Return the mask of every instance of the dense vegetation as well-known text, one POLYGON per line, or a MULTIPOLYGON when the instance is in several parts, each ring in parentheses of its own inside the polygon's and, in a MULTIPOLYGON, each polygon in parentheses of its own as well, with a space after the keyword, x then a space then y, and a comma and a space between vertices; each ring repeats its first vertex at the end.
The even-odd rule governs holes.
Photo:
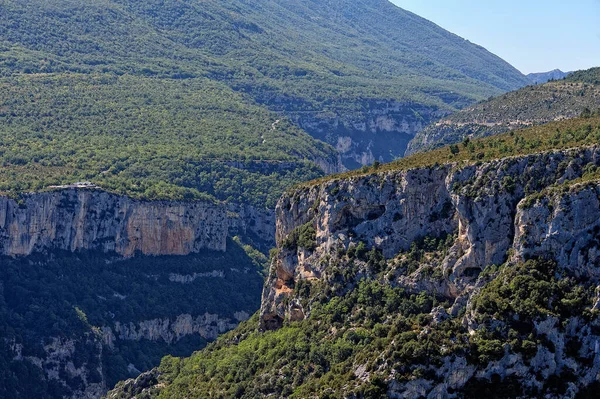
POLYGON ((313 178, 338 167, 333 148, 312 139, 278 112, 293 116, 309 114, 324 118, 361 115, 371 102, 392 100, 450 110, 526 84, 526 78, 497 56, 385 1, 292 2, 275 0, 257 2, 244 0, 168 1, 110 0, 101 4, 82 0, 18 1, 0 3, 0 153, 0 194, 14 194, 88 179, 107 189, 141 198, 217 199, 272 207, 279 194, 293 183, 313 178))
POLYGON ((302 184, 303 185, 313 185, 326 181, 364 175, 393 170, 405 170, 445 164, 471 164, 515 156, 519 156, 554 150, 558 150, 597 145, 600 141, 600 115, 591 114, 587 117, 578 118, 541 125, 518 131, 513 131, 489 137, 474 139, 465 138, 460 144, 455 144, 423 153, 418 153, 391 163, 383 164, 376 163, 370 167, 365 167, 359 170, 326 177, 302 184))
POLYGON ((0 149, 2 168, 0 172, 0 192, 6 194, 43 190, 52 185, 89 181, 111 191, 149 199, 171 198, 178 199, 216 198, 223 200, 273 206, 280 192, 293 183, 307 178, 320 176, 323 172, 310 160, 321 159, 335 164, 336 158, 333 149, 294 127, 287 120, 261 108, 224 86, 206 79, 166 80, 129 76, 68 74, 64 75, 26 75, 0 80, 0 149))
MULTIPOLYGON (((590 311, 594 296, 594 287, 573 277, 557 274, 556 264, 539 260, 487 270, 480 278, 485 287, 473 298, 467 324, 461 317, 436 319, 434 309, 439 305, 448 305, 424 293, 414 295, 394 286, 392 275, 406 272, 405 263, 394 260, 386 263, 376 251, 365 250, 358 255, 354 252, 345 256, 339 273, 332 271, 320 282, 301 281, 294 289, 294 295, 311 308, 310 318, 299 322, 289 322, 277 331, 257 332, 257 316, 186 360, 168 356, 162 361, 154 387, 145 391, 147 397, 170 398, 253 398, 270 396, 296 398, 318 397, 323 398, 380 398, 386 395, 390 378, 398 382, 409 382, 423 377, 436 379, 436 371, 447 359, 466 358, 468 364, 480 370, 509 353, 530 359, 542 348, 553 348, 547 337, 535 329, 536 324, 559 316, 564 322, 560 328, 569 338, 575 332, 567 330, 568 321, 578 318, 597 323, 597 314, 590 311), (470 334, 467 326, 475 330, 470 334)), ((550 392, 563 394, 574 379, 565 373, 562 380, 548 379, 539 392, 525 392, 522 386, 508 378, 504 381, 472 378, 458 397, 471 398, 487 394, 495 398, 512 398, 525 394, 534 396, 550 392)), ((440 254, 444 249, 444 240, 426 239, 397 259, 422 259, 440 254)), ((591 361, 577 354, 576 342, 567 341, 567 346, 574 345, 568 355, 579 361, 591 361)), ((108 396, 112 399, 130 397, 125 384, 122 389, 108 396)))
POLYGON ((480 103, 457 112, 419 132, 410 144, 409 154, 459 142, 466 137, 473 138, 489 136, 509 131, 559 120, 574 118, 584 114, 589 114, 600 110, 600 67, 588 70, 575 72, 562 80, 553 81, 540 85, 529 86, 480 103))
POLYGON ((78 368, 84 363, 89 374, 88 382, 99 382, 104 376, 110 386, 123 379, 137 374, 127 367, 131 364, 140 371, 155 367, 165 354, 186 356, 206 345, 206 340, 196 334, 169 343, 162 340, 151 341, 146 339, 135 341, 116 339, 114 348, 105 345, 101 353, 97 345, 104 340, 100 327, 114 327, 116 322, 126 323, 157 319, 174 319, 181 314, 189 314, 195 317, 209 313, 234 320, 234 312, 244 311, 251 314, 258 308, 263 279, 261 275, 263 264, 252 260, 235 241, 229 241, 226 253, 208 251, 184 257, 140 257, 124 260, 95 253, 57 253, 34 255, 26 259, 3 258, 0 275, 0 398, 60 398, 81 387, 83 381, 78 377, 70 377, 61 371, 61 379, 67 386, 58 380, 48 379, 34 361, 28 361, 27 357, 47 358, 45 347, 55 340, 75 340, 75 353, 72 360, 78 368), (223 277, 199 277, 186 284, 172 280, 172 275, 214 275, 214 271, 221 272, 223 277), (14 347, 22 344, 22 361, 15 360, 14 347), (103 362, 103 376, 96 369, 103 362))
POLYGON ((461 101, 517 88, 525 84, 528 80, 508 64, 485 50, 385 1, 366 1, 346 0, 329 3, 320 1, 293 2, 270 0, 257 3, 243 0, 167 2, 128 0, 113 0, 100 5, 79 0, 57 0, 50 2, 36 0, 4 3, 0 7, 0 35, 5 56, 3 74, 62 72, 111 72, 171 78, 207 77, 228 82, 231 86, 252 93, 255 98, 270 102, 279 96, 290 99, 289 104, 276 100, 283 108, 299 106, 314 110, 339 101, 352 103, 358 98, 392 98, 442 103, 440 99, 453 97, 452 101, 461 101))
POLYGON ((600 85, 600 67, 595 67, 597 68, 592 68, 588 70, 583 70, 574 72, 565 78, 565 81, 569 82, 593 84, 594 85, 600 85))

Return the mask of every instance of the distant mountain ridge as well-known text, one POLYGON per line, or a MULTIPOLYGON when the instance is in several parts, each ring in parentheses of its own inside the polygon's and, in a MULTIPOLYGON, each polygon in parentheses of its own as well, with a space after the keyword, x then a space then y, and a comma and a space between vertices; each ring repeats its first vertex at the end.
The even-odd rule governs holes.
POLYGON ((559 69, 554 69, 554 70, 547 72, 535 73, 531 73, 525 76, 533 83, 536 84, 542 84, 552 80, 559 80, 564 78, 573 72, 564 72, 559 69))
POLYGON ((416 135, 409 145, 405 155, 409 155, 461 141, 466 137, 483 137, 558 120, 568 119, 579 116, 583 113, 594 113, 600 109, 600 68, 593 68, 589 70, 573 72, 563 79, 526 87, 477 104, 457 112, 430 125, 416 135))

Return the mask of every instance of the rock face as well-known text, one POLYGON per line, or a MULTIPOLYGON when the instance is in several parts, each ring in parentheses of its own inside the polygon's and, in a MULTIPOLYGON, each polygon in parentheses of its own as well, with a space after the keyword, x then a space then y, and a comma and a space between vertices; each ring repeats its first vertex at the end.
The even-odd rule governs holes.
MULTIPOLYGON (((274 245, 274 211, 243 205, 201 202, 165 201, 141 201, 109 193, 95 187, 74 185, 47 192, 23 195, 19 200, 0 197, 0 255, 4 273, 0 280, 0 313, 6 314, 3 285, 13 273, 7 262, 21 262, 29 272, 43 274, 48 286, 62 287, 62 273, 70 273, 68 280, 92 279, 83 300, 65 281, 72 303, 67 305, 65 298, 48 300, 52 295, 46 292, 43 302, 56 320, 69 326, 63 333, 51 332, 39 321, 12 333, 13 342, 0 337, 1 361, 34 370, 36 379, 29 382, 57 386, 52 397, 97 399, 114 385, 116 376, 123 378, 137 375, 150 364, 156 365, 162 353, 191 353, 248 318, 258 307, 258 299, 263 279, 239 243, 251 243, 254 247, 267 250, 274 245), (180 307, 181 302, 194 296, 207 299, 180 307), (79 307, 97 314, 93 326, 79 307), (127 287, 115 288, 123 281, 127 281, 127 287), (234 236, 241 237, 238 241, 230 240, 234 236), (112 287, 105 292, 105 283, 112 287), (111 369, 102 367, 112 363, 111 369)), ((25 277, 15 285, 27 287, 29 277, 25 277)), ((12 292, 6 296, 19 298, 12 292)), ((36 299, 37 291, 30 294, 36 299)))
POLYGON ((275 211, 271 209, 261 209, 245 204, 229 204, 227 207, 227 214, 229 233, 230 236, 239 236, 248 237, 254 244, 262 249, 268 250, 274 246, 275 228, 275 211))
POLYGON ((515 259, 520 260, 536 257, 549 257, 556 260, 563 267, 572 270, 575 275, 586 278, 600 279, 600 185, 596 183, 583 183, 572 187, 566 191, 553 190, 542 197, 521 203, 515 221, 516 233, 515 240, 515 259))
POLYGON ((117 391, 110 391, 106 397, 109 399, 127 399, 140 397, 149 396, 156 394, 158 381, 160 374, 157 369, 153 369, 144 373, 143 373, 134 379, 130 379, 120 384, 117 391))
POLYGON ((103 346, 101 341, 95 334, 87 334, 82 339, 77 340, 53 337, 42 349, 44 356, 40 357, 23 355, 23 348, 21 344, 12 344, 12 351, 16 360, 32 363, 45 373, 46 379, 60 386, 65 386, 75 379, 80 381, 79 388, 73 393, 73 397, 84 399, 96 399, 106 392, 108 387, 103 376, 103 365, 102 360, 103 346), (92 354, 82 362, 81 356, 77 353, 83 345, 93 348, 92 354))
POLYGON ((20 201, 0 196, 0 255, 23 256, 46 250, 59 250, 74 251, 91 250, 131 257, 138 253, 146 255, 186 255, 203 249, 225 251, 227 237, 235 235, 250 236, 265 247, 270 247, 274 244, 275 227, 273 211, 240 204, 227 205, 204 202, 160 201, 141 201, 91 188, 69 188, 50 192, 27 194, 20 201))
MULTIPOLYGON (((298 112, 289 111, 288 114, 297 124, 314 137, 324 141, 335 147, 340 154, 343 165, 348 169, 353 169, 365 165, 370 165, 375 161, 388 162, 403 156, 410 140, 434 120, 448 115, 449 111, 420 105, 379 100, 381 101, 364 101, 361 111, 355 111, 345 114, 341 112, 336 113, 298 112)), ((327 171, 332 168, 322 168, 327 171)))
POLYGON ((26 195, 20 203, 10 198, 0 198, 0 251, 2 255, 21 256, 49 249, 73 251, 84 250, 97 250, 108 253, 112 252, 129 258, 138 252, 147 255, 185 255, 203 249, 222 251, 226 249, 228 227, 225 207, 221 205, 196 202, 192 203, 159 201, 155 202, 139 201, 93 189, 68 189, 58 191, 26 195))
MULTIPOLYGON (((338 280, 334 276, 343 275, 351 248, 375 248, 392 265, 402 260, 412 243, 424 237, 447 237, 442 259, 422 259, 420 268, 435 264, 436 269, 431 273, 408 272, 400 266, 400 274, 377 275, 377 279, 417 294, 424 291, 447 302, 451 307, 434 308, 430 314, 432 322, 419 333, 425 335, 439 323, 451 319, 465 327, 465 340, 472 343, 489 332, 518 335, 516 326, 521 326, 531 339, 528 352, 514 350, 513 343, 499 340, 498 356, 491 361, 473 360, 475 349, 468 349, 424 363, 422 377, 399 377, 393 373, 385 376, 388 398, 457 398, 479 386, 511 386, 526 397, 540 397, 535 392, 548 392, 553 379, 570 373, 573 378, 564 384, 564 393, 543 395, 547 398, 579 398, 595 389, 600 371, 600 319, 597 312, 599 301, 587 303, 584 313, 569 311, 524 321, 523 314, 495 310, 485 313, 479 298, 485 288, 493 291, 499 306, 507 306, 497 288, 488 288, 489 281, 521 289, 522 280, 504 280, 519 267, 522 278, 530 272, 528 260, 537 259, 532 264, 546 260, 557 269, 549 271, 549 280, 560 286, 572 284, 582 290, 573 297, 585 302, 594 296, 583 292, 600 284, 600 179, 586 171, 596 170, 600 164, 600 146, 590 148, 543 153, 471 165, 450 165, 345 178, 298 189, 284 196, 277 206, 277 241, 279 252, 272 262, 271 274, 264 288, 260 316, 260 329, 267 330, 280 328, 285 321, 301 320, 311 315, 311 302, 301 293, 306 285, 302 280, 324 280, 327 284, 310 284, 311 287, 333 287, 338 280)), ((357 365, 354 374, 360 380, 367 381, 370 377, 363 366, 357 365)), ((384 357, 393 352, 382 351, 382 363, 395 361, 384 357)), ((356 275, 349 280, 353 285, 364 276, 356 275)))
POLYGON ((250 315, 245 312, 238 312, 234 314, 235 320, 223 318, 216 314, 206 314, 195 317, 189 314, 183 314, 178 316, 172 320, 168 318, 160 319, 148 320, 136 323, 125 323, 115 322, 113 327, 103 327, 102 330, 104 343, 113 349, 115 340, 136 341, 144 340, 161 341, 170 344, 177 341, 182 338, 189 335, 197 334, 207 340, 212 340, 216 339, 218 335, 235 328, 240 322, 248 319, 250 315))
MULTIPOLYGON (((220 334, 235 328, 240 322, 249 318, 249 314, 243 311, 235 314, 233 319, 222 317, 216 314, 206 314, 195 317, 188 314, 180 315, 172 319, 168 318, 142 321, 135 323, 126 323, 115 322, 113 326, 106 326, 93 333, 86 333, 84 337, 77 339, 69 339, 54 337, 48 339, 49 343, 42 347, 43 353, 37 356, 23 355, 23 348, 21 344, 14 343, 10 346, 15 360, 33 364, 44 374, 46 380, 67 387, 79 386, 72 392, 71 397, 79 399, 96 399, 102 397, 111 386, 107 383, 105 373, 103 369, 103 352, 108 351, 114 351, 119 341, 139 342, 144 341, 161 342, 171 345, 183 338, 192 335, 198 335, 207 340, 213 340, 220 334), (76 384, 72 384, 75 379, 80 381, 76 384)), ((133 371, 137 371, 134 365, 130 365, 133 371)))
POLYGON ((412 242, 422 237, 456 233, 457 237, 442 264, 444 278, 437 287, 437 294, 454 300, 469 293, 480 272, 489 265, 500 265, 508 260, 508 253, 512 248, 515 257, 547 256, 557 261, 560 267, 595 277, 599 274, 590 264, 597 264, 598 238, 600 212, 597 185, 573 193, 559 194, 544 189, 548 186, 579 178, 587 165, 600 165, 600 147, 538 154, 467 166, 455 165, 383 173, 331 181, 314 186, 301 188, 283 197, 277 205, 277 234, 278 256, 274 258, 270 275, 264 289, 261 308, 261 329, 278 328, 285 319, 302 318, 310 312, 289 299, 298 280, 319 278, 327 269, 338 248, 344 251, 361 242, 380 251, 388 259, 409 248, 412 242), (289 239, 305 225, 311 225, 316 231, 313 248, 308 249, 289 245, 289 239), (543 196, 530 207, 532 194, 543 196))

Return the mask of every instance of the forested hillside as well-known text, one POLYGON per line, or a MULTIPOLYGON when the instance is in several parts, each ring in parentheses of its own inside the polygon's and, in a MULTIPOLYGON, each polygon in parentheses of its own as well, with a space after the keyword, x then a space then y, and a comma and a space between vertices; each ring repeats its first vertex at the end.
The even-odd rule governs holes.
POLYGON ((152 199, 216 199, 272 208, 281 191, 295 182, 324 174, 318 165, 335 170, 337 156, 331 147, 314 139, 286 119, 245 100, 244 96, 219 83, 203 78, 182 80, 149 78, 125 75, 68 73, 64 74, 13 76, 0 81, 0 142, 2 169, 0 173, 0 192, 14 196, 21 192, 45 190, 51 185, 90 181, 106 189, 138 198, 152 199))
POLYGON ((581 115, 590 115, 600 110, 600 68, 594 68, 589 70, 572 73, 565 79, 550 82, 540 85, 529 86, 477 104, 471 107, 466 108, 436 122, 417 134, 409 146, 406 155, 462 141, 466 137, 473 138, 482 137, 549 122, 577 117, 581 115))
POLYGON ((97 398, 118 381, 156 365, 163 354, 187 355, 257 311, 267 249, 274 245, 274 208, 279 197, 293 185, 333 173, 402 157, 410 139, 430 122, 482 99, 524 86, 528 80, 514 68, 486 50, 384 0, 261 0, 103 0, 0 0, 0 214, 0 348, 0 397, 97 398))
MULTIPOLYGON (((0 5, 0 76, 33 75, 28 85, 43 85, 40 75, 70 73, 82 89, 89 83, 91 92, 100 84, 105 94, 119 96, 119 90, 109 83, 121 75, 172 81, 168 85, 191 79, 216 81, 247 96, 212 93, 206 100, 211 101, 225 96, 234 109, 262 104, 271 110, 284 113, 312 135, 337 147, 348 168, 378 160, 391 160, 402 155, 409 138, 431 120, 478 100, 525 85, 527 79, 508 64, 483 49, 447 32, 431 23, 381 0, 329 2, 316 1, 294 2, 271 0, 258 3, 240 0, 175 2, 108 1, 100 4, 74 0, 35 1, 6 2, 0 5), (89 82, 71 74, 100 74, 108 78, 89 82)), ((221 134, 214 125, 201 125, 194 136, 221 134)), ((49 98, 43 98, 36 103, 40 108, 50 107, 49 98)), ((111 113, 115 110, 97 105, 97 113, 111 113)), ((9 93, 16 99, 28 100, 25 93, 9 93)), ((235 130, 240 121, 224 119, 235 130)), ((126 132, 131 126, 125 125, 113 127, 126 132)), ((229 157, 234 160, 245 151, 239 151, 229 157)), ((67 100, 85 103, 86 99, 74 98, 67 100)), ((15 84, 6 79, 5 85, 15 84)))

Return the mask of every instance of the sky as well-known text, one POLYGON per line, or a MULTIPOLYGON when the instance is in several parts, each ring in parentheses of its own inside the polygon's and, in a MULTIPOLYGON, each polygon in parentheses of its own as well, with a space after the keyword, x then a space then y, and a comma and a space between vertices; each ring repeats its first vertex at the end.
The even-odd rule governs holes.
POLYGON ((543 72, 557 68, 566 71, 570 71, 600 66, 600 0, 433 0, 390 0, 396 5, 417 14, 462 37, 485 48, 508 62, 524 73, 543 72))

